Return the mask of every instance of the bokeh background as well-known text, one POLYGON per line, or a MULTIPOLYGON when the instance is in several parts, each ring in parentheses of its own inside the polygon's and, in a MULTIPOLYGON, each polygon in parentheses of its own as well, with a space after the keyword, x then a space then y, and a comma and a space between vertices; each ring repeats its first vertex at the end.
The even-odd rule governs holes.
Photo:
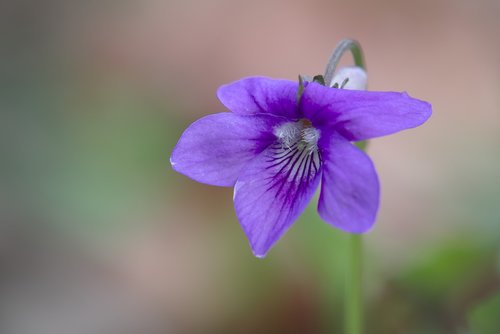
POLYGON ((168 157, 183 130, 200 116, 225 110, 214 95, 218 86, 252 74, 293 79, 299 74, 321 74, 334 45, 345 36, 358 39, 364 47, 371 90, 407 91, 413 96, 432 102, 434 113, 430 121, 420 128, 370 142, 369 151, 380 174, 383 198, 377 226, 365 238, 366 333, 499 333, 500 198, 500 2, 495 0, 456 0, 424 1, 166 0, 121 1, 7 0, 0 4, 0 334, 150 334, 342 333, 346 235, 319 221, 314 202, 264 260, 254 258, 232 209, 232 189, 205 186, 171 170, 168 157))

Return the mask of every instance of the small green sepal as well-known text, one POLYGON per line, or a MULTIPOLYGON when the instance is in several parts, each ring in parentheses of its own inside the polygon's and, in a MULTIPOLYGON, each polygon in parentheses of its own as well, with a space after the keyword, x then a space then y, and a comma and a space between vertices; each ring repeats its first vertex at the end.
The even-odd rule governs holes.
POLYGON ((304 83, 305 81, 302 75, 298 75, 299 85, 297 93, 297 99, 298 103, 300 103, 301 97, 304 91, 304 83))
POLYGON ((324 75, 317 75, 313 77, 313 82, 319 83, 320 84, 324 86, 326 86, 324 77, 322 76, 324 75))
POLYGON ((354 145, 360 149, 364 151, 365 151, 368 144, 368 141, 366 140, 362 140, 364 141, 360 141, 354 142, 354 145))

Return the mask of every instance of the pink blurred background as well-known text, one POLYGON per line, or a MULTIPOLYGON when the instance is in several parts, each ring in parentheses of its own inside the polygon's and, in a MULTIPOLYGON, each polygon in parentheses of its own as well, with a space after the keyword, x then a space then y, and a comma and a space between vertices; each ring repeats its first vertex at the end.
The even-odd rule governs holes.
POLYGON ((0 332, 5 334, 114 333, 342 333, 344 234, 323 224, 315 214, 315 202, 263 261, 253 257, 232 209, 232 189, 204 186, 170 170, 169 154, 183 130, 200 116, 225 110, 215 97, 217 86, 254 74, 295 80, 298 74, 321 74, 336 43, 347 36, 359 40, 365 52, 370 90, 401 91, 432 103, 434 115, 422 128, 371 141, 368 150, 377 167, 382 185, 382 203, 377 226, 365 237, 367 333, 469 333, 471 309, 499 289, 500 159, 500 1, 491 0, 393 1, 291 1, 185 0, 103 1, 21 0, 0 3, 2 89, 0 131, 2 158, 0 177, 0 332))

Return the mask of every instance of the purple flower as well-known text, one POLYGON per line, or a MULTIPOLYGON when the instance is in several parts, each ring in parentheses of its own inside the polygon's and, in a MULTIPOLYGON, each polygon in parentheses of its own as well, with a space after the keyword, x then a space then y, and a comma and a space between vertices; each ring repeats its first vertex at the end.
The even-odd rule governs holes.
POLYGON ((431 104, 412 98, 405 93, 353 90, 329 88, 316 83, 306 83, 302 95, 298 97, 299 86, 297 82, 260 77, 250 77, 220 87, 217 93, 219 100, 231 111, 206 116, 191 124, 181 137, 171 156, 171 164, 175 170, 197 181, 212 185, 234 187, 234 205, 237 216, 256 256, 263 257, 299 216, 310 200, 321 181, 321 189, 318 207, 319 214, 324 221, 347 232, 354 233, 364 233, 373 226, 379 206, 379 181, 372 162, 366 154, 355 146, 353 142, 386 135, 417 126, 425 122, 431 116, 431 104))

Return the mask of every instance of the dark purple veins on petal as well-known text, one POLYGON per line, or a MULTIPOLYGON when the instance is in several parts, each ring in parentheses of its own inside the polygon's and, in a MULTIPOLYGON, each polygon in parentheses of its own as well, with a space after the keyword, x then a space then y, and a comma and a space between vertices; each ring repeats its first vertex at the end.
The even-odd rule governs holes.
MULTIPOLYGON (((296 182, 302 180, 308 180, 312 177, 311 173, 315 174, 318 172, 321 158, 319 151, 312 152, 308 152, 304 149, 299 149, 297 144, 295 144, 290 148, 283 149, 280 144, 275 144, 271 146, 271 151, 277 156, 272 156, 266 161, 272 164, 265 169, 269 169, 278 167, 281 168, 277 171, 277 175, 287 174, 285 180, 289 182, 296 182), (301 177, 297 180, 300 171, 301 177), (307 170, 307 175, 304 174, 307 170)), ((280 179, 269 175, 268 179, 275 181, 271 188, 275 185, 280 183, 285 184, 280 179)))
POLYGON ((296 144, 289 148, 283 146, 279 143, 275 143, 265 150, 261 155, 238 181, 235 194, 235 207, 241 223, 250 241, 254 253, 258 256, 264 256, 268 250, 288 228, 295 220, 311 198, 318 184, 321 165, 320 153, 316 150, 310 151, 296 144))

